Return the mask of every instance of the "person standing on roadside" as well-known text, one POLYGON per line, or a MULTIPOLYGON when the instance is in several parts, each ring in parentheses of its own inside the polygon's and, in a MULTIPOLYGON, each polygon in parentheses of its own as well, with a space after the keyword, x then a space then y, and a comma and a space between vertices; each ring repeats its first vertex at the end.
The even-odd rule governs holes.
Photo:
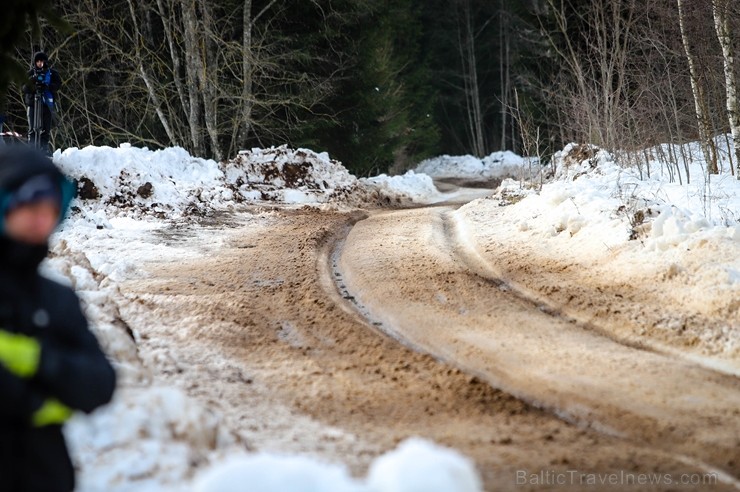
POLYGON ((116 380, 115 372, 89 328, 76 295, 72 289, 41 276, 38 271, 39 264, 47 256, 49 237, 62 220, 74 193, 74 185, 64 177, 49 158, 36 149, 22 145, 0 145, 0 490, 10 492, 69 492, 75 488, 74 470, 62 432, 62 426, 76 409, 88 413, 111 400, 116 380))
POLYGON ((34 54, 31 70, 28 73, 28 81, 23 87, 24 100, 27 110, 29 129, 28 138, 30 142, 49 155, 52 155, 49 145, 54 114, 55 103, 58 91, 62 84, 60 74, 50 66, 46 52, 40 51, 34 54), (37 108, 35 103, 38 96, 42 104, 37 108), (36 118, 40 119, 38 126, 36 118))

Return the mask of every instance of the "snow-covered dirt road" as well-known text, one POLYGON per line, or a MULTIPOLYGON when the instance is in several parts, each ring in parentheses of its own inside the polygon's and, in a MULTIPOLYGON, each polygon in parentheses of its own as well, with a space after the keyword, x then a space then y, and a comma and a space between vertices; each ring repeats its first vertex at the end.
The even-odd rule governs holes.
MULTIPOLYGON (((121 316, 138 335, 138 353, 155 371, 156 382, 176 386, 224 416, 224 426, 252 450, 302 453, 349 465, 354 474, 363 475, 372 460, 409 436, 421 436, 456 449, 475 460, 487 490, 550 490, 542 479, 555 471, 581 474, 636 473, 671 478, 674 489, 680 477, 721 469, 726 475, 712 490, 736 489, 738 420, 735 379, 621 345, 538 309, 535 305, 507 291, 504 284, 477 274, 458 241, 446 207, 433 207, 366 215, 313 209, 261 211, 258 216, 220 216, 204 231, 172 228, 158 232, 157 240, 175 249, 186 246, 191 255, 139 265, 147 276, 123 282, 121 316), (675 396, 662 377, 683 381, 685 391, 675 396), (425 350, 428 355, 412 350, 386 332, 425 350), (368 310, 358 310, 351 298, 368 310)), ((593 484, 574 477, 568 490, 594 490, 593 484)), ((667 490, 666 481, 657 481, 638 490, 667 490)))

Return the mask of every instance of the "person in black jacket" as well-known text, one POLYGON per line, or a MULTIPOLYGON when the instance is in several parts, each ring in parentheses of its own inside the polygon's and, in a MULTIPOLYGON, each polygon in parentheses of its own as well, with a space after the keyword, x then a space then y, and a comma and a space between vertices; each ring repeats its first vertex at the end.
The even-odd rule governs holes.
POLYGON ((37 150, 26 146, 0 146, 0 490, 9 492, 24 491, 67 492, 74 489, 74 471, 62 432, 62 425, 74 410, 89 412, 111 400, 115 385, 115 372, 88 326, 75 293, 69 288, 41 276, 36 270, 48 251, 48 238, 62 219, 74 192, 74 187, 47 157, 37 150))
POLYGON ((54 106, 58 91, 62 84, 61 78, 58 72, 49 65, 48 56, 43 51, 35 53, 31 69, 28 73, 28 81, 23 87, 24 99, 27 109, 29 128, 29 142, 36 146, 46 153, 50 155, 51 151, 49 144, 53 118, 54 106), (41 100, 40 115, 35 115, 35 102, 37 97, 41 100), (35 120, 37 116, 41 117, 40 134, 35 131, 35 120))

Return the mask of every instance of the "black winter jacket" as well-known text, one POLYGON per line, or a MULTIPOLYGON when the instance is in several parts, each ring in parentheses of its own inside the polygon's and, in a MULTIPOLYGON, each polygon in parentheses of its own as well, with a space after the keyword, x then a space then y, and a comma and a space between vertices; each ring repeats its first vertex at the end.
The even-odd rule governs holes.
MULTIPOLYGON (((47 397, 54 397, 72 409, 88 412, 110 401, 115 385, 115 373, 110 363, 102 352, 81 311, 79 301, 72 289, 40 276, 36 270, 47 252, 47 246, 32 246, 15 241, 0 232, 0 329, 36 337, 41 343, 41 358, 37 374, 29 380, 20 379, 0 364, 0 490, 9 492, 22 491, 71 491, 74 487, 74 473, 60 424, 37 428, 32 426, 29 419, 47 397)), ((0 196, 34 175, 47 174, 61 178, 60 174, 49 160, 30 150, 17 151, 7 146, 0 149, 0 196)))

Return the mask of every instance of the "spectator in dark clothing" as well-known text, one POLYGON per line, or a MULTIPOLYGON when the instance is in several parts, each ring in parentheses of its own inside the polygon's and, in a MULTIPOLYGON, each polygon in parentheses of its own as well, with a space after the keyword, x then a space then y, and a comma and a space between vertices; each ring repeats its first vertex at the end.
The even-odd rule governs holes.
POLYGON ((62 84, 60 74, 50 66, 46 53, 40 51, 35 53, 31 69, 28 73, 29 80, 23 87, 24 99, 27 109, 29 128, 29 142, 36 146, 48 155, 52 154, 49 143, 54 114, 54 110, 57 93, 62 84), (38 96, 40 101, 39 110, 40 115, 36 115, 35 103, 38 96), (39 131, 36 130, 36 117, 40 118, 39 131))
POLYGON ((38 266, 48 251, 48 238, 64 217, 75 188, 45 155, 29 146, 0 146, 0 490, 10 492, 68 492, 74 489, 74 472, 62 431, 62 425, 76 409, 87 413, 111 400, 115 384, 115 372, 89 329, 78 300, 72 289, 45 278, 38 273, 38 266))

